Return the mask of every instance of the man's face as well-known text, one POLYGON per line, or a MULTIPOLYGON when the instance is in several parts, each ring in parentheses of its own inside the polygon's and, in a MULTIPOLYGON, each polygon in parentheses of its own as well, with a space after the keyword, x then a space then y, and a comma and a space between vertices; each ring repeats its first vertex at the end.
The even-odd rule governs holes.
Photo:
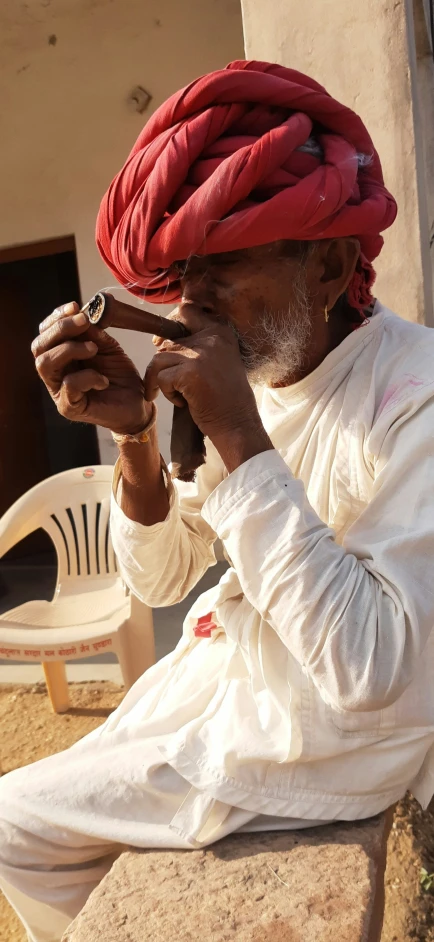
POLYGON ((273 243, 268 245, 203 257, 193 256, 186 262, 179 262, 176 267, 181 279, 182 300, 200 306, 205 313, 230 323, 238 336, 242 356, 251 381, 269 385, 279 385, 301 370, 310 344, 312 305, 309 300, 306 268, 300 255, 291 256, 281 243, 273 243))

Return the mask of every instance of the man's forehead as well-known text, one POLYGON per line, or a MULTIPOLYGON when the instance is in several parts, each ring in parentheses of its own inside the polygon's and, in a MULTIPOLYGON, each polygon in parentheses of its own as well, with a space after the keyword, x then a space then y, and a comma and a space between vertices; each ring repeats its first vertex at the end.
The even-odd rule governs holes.
MULTIPOLYGON (((181 269, 184 273, 188 270, 204 270, 208 267, 213 266, 222 266, 245 262, 246 263, 278 257, 283 254, 288 257, 291 253, 289 249, 289 245, 296 245, 293 243, 279 241, 251 247, 225 252, 206 255, 191 255, 188 259, 180 260, 175 263, 177 269, 181 269)), ((298 253, 294 250, 294 256, 298 253)))

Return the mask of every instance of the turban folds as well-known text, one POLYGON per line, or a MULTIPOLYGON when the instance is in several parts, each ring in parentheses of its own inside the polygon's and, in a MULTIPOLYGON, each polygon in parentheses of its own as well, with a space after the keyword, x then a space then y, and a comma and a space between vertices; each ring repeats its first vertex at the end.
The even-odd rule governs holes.
POLYGON ((361 310, 371 301, 370 288, 374 278, 372 263, 384 244, 380 232, 392 224, 396 215, 396 203, 384 186, 380 160, 362 120, 351 110, 333 99, 321 85, 301 73, 278 65, 254 61, 235 61, 225 69, 201 77, 168 99, 147 122, 121 171, 116 176, 103 199, 97 222, 97 243, 103 258, 119 282, 139 297, 166 303, 180 299, 180 287, 174 263, 190 257, 237 250, 281 240, 309 240, 353 236, 360 240, 361 256, 347 295, 351 304, 361 310))

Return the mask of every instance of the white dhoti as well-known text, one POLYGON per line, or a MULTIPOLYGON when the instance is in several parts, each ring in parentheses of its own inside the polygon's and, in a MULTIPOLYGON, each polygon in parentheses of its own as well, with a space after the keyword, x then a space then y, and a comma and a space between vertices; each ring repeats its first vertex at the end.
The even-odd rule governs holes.
POLYGON ((144 848, 193 848, 197 843, 183 836, 183 825, 187 816, 200 844, 207 844, 237 829, 257 816, 210 799, 196 791, 173 769, 162 761, 156 741, 143 742, 134 737, 120 742, 117 733, 109 733, 100 744, 89 736, 71 749, 9 774, 0 782, 0 886, 23 922, 32 942, 58 942, 67 926, 83 906, 89 894, 109 870, 114 859, 128 845, 144 848), (137 751, 131 748, 136 741, 137 751))
MULTIPOLYGON (((126 847, 191 849, 208 845, 234 831, 300 827, 324 822, 288 820, 261 815, 226 804, 195 788, 165 761, 161 751, 172 737, 176 727, 176 713, 164 708, 168 667, 179 656, 175 653, 145 674, 128 693, 119 707, 103 725, 67 750, 10 773, 0 780, 0 886, 24 924, 31 942, 59 942, 65 929, 82 908, 88 896, 110 868, 114 860, 126 847)), ((177 688, 180 716, 183 691, 177 688)))

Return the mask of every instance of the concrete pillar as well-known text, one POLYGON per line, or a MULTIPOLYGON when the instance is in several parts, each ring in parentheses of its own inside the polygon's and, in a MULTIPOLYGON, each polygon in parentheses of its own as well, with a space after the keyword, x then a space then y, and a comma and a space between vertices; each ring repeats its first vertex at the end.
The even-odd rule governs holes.
POLYGON ((429 118, 434 88, 433 67, 422 0, 406 0, 311 0, 301 3, 297 0, 274 0, 272 7, 261 0, 242 0, 246 57, 277 62, 306 72, 324 85, 331 94, 358 112, 366 123, 382 160, 386 184, 398 200, 399 216, 392 229, 385 233, 385 246, 377 263, 378 275, 376 292, 382 301, 404 317, 434 326, 432 268, 430 256, 430 215, 434 202, 431 196, 433 171, 428 172, 434 137, 429 118))

